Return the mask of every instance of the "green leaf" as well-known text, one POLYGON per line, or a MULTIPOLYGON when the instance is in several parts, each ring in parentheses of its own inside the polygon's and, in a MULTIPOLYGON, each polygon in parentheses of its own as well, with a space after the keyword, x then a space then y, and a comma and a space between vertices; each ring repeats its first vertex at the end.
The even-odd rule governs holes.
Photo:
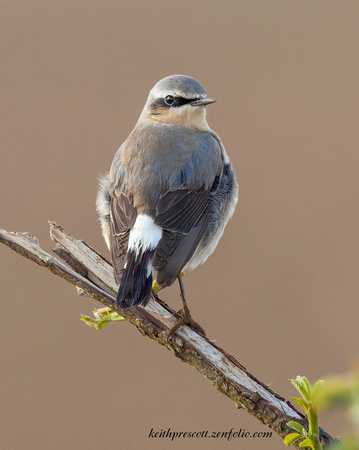
POLYGON ((325 381, 323 380, 318 380, 315 384, 313 388, 312 399, 314 401, 315 401, 318 395, 322 390, 325 384, 325 381))
POLYGON ((295 430, 299 433, 303 434, 304 436, 303 426, 297 422, 293 421, 289 421, 287 424, 287 426, 295 430))
POLYGON ((309 382, 305 377, 297 376, 296 380, 290 379, 290 381, 301 394, 304 399, 308 402, 311 402, 311 398, 312 390, 309 382))
POLYGON ((120 316, 117 312, 112 310, 109 308, 102 308, 100 309, 95 309, 93 312, 95 319, 85 315, 81 315, 81 320, 83 320, 88 326, 93 327, 97 329, 101 329, 107 325, 108 323, 121 321, 126 320, 124 317, 120 316))
MULTIPOLYGON (((160 290, 161 290, 161 289, 158 284, 157 281, 158 280, 154 280, 152 284, 152 288, 156 295, 160 290)), ((184 277, 185 273, 184 271, 181 271, 181 276, 184 277)))
POLYGON ((292 444, 300 439, 303 439, 303 437, 301 434, 297 433, 290 433, 292 434, 288 434, 284 439, 284 444, 287 446, 293 445, 292 444))
POLYGON ((307 412, 308 410, 308 406, 304 401, 304 400, 299 398, 293 397, 289 397, 295 402, 302 408, 307 412))
POLYGON ((98 321, 96 325, 95 326, 96 329, 99 330, 103 328, 108 324, 111 322, 107 320, 101 320, 103 321, 98 321))
POLYGON ((96 320, 91 318, 90 317, 85 315, 81 315, 81 320, 83 320, 87 325, 91 327, 91 326, 95 326, 96 322, 96 320))
POLYGON ((300 448, 310 447, 308 448, 315 450, 311 441, 307 438, 305 438, 299 445, 300 448))
POLYGON ((156 279, 155 281, 154 279, 152 286, 153 291, 157 294, 161 289, 158 284, 156 279))
POLYGON ((300 377, 302 381, 303 386, 305 386, 308 393, 309 394, 308 401, 311 401, 312 397, 312 389, 311 385, 306 377, 302 376, 304 377, 300 377))

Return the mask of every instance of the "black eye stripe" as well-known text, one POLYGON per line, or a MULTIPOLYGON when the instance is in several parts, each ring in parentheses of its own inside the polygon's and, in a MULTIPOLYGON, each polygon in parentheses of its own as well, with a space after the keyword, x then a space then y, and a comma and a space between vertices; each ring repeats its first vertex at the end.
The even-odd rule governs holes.
POLYGON ((175 101, 173 105, 171 106, 181 106, 192 102, 196 100, 198 100, 198 98, 190 98, 190 99, 182 97, 175 97, 175 101))
POLYGON ((174 95, 174 102, 170 105, 167 104, 165 100, 167 96, 164 98, 158 98, 152 101, 150 105, 151 113, 156 115, 155 110, 159 108, 165 108, 169 109, 170 108, 179 107, 183 105, 188 104, 192 102, 200 99, 199 97, 193 98, 175 97, 174 95))

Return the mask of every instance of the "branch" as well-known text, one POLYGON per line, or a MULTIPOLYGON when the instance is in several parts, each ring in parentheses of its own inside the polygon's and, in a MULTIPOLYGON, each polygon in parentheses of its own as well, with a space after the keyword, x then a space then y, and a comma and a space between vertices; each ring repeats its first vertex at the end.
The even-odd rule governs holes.
MULTIPOLYGON (((187 326, 182 326, 168 339, 168 332, 178 319, 177 313, 154 294, 146 307, 132 307, 122 310, 116 306, 115 300, 118 287, 115 283, 111 264, 85 242, 77 240, 53 222, 49 222, 51 239, 57 244, 54 251, 65 263, 41 249, 37 238, 27 233, 9 232, 0 229, 0 241, 18 253, 42 266, 76 286, 80 294, 88 296, 113 309, 135 326, 140 332, 168 348, 176 356, 192 366, 208 379, 221 392, 233 400, 238 408, 242 408, 266 425, 283 438, 292 431, 286 425, 288 421, 294 420, 306 426, 308 425, 304 416, 289 402, 277 394, 247 371, 235 358, 219 347, 187 326)), ((320 428, 320 439, 324 447, 336 440, 320 428)))

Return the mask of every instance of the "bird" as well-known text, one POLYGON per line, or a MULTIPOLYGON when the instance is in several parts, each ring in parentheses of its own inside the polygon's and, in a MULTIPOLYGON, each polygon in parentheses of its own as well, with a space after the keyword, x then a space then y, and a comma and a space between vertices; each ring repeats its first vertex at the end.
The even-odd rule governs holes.
POLYGON ((238 200, 238 185, 232 164, 218 135, 210 129, 206 117, 206 107, 217 101, 208 97, 202 84, 194 78, 184 75, 171 75, 159 80, 151 90, 136 125, 115 155, 109 172, 100 178, 96 204, 103 235, 111 254, 115 281, 119 285, 116 302, 117 307, 146 306, 150 300, 153 282, 161 289, 169 286, 179 279, 183 307, 182 314, 184 323, 190 323, 191 317, 185 298, 181 274, 205 262, 215 249, 230 218, 233 214, 238 200))

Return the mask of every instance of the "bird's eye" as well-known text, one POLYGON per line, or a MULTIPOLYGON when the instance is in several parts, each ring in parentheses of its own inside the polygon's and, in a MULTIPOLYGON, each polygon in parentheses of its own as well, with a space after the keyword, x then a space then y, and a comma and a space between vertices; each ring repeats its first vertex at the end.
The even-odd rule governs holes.
POLYGON ((165 98, 165 103, 170 106, 173 105, 174 101, 175 103, 175 98, 171 95, 167 95, 165 98))

